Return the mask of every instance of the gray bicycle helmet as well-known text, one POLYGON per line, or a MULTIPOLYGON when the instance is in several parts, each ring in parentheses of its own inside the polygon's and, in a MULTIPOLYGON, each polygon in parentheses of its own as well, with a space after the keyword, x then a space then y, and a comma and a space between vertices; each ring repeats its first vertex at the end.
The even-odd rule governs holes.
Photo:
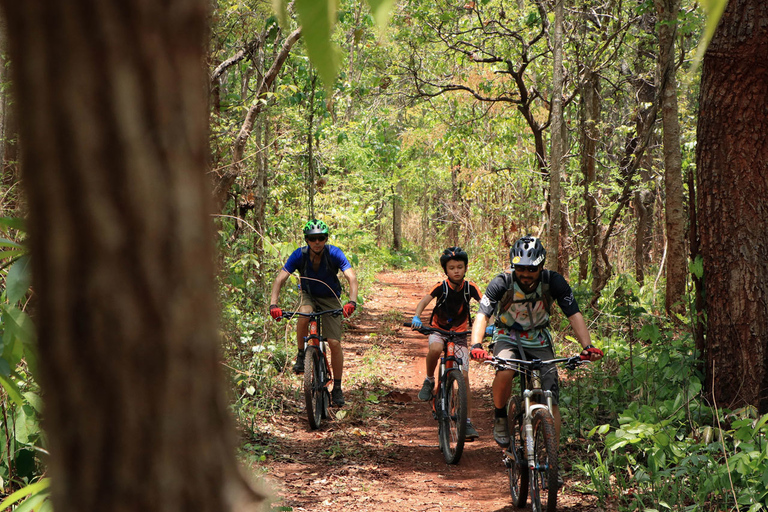
POLYGON ((510 251, 510 259, 512 265, 520 265, 537 266, 545 263, 546 251, 539 239, 530 235, 526 235, 515 242, 510 251))

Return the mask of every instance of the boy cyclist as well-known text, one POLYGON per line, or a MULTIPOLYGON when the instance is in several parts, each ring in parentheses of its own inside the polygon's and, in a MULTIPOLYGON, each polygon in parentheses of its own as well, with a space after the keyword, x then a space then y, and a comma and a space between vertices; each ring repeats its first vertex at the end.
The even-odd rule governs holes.
MULTIPOLYGON (((475 283, 464 280, 468 264, 468 254, 459 247, 450 247, 444 251, 440 258, 441 265, 447 277, 445 281, 436 284, 432 289, 418 304, 411 325, 414 330, 422 327, 420 316, 424 309, 433 299, 437 299, 429 322, 430 326, 449 331, 467 331, 471 329, 470 299, 479 301, 481 296, 480 290, 475 283)), ((435 385, 435 369, 443 351, 445 334, 433 333, 429 337, 429 349, 426 359, 426 377, 418 396, 420 400, 427 401, 432 398, 435 385)), ((468 406, 466 440, 474 440, 480 436, 470 421, 471 405, 471 395, 469 391, 468 364, 468 334, 457 339, 455 343, 455 355, 461 362, 468 393, 468 406)))
MULTIPOLYGON (((339 308, 340 303, 341 285, 337 276, 339 269, 349 284, 349 300, 343 307, 343 316, 348 317, 355 311, 358 291, 358 283, 356 275, 344 253, 337 247, 326 243, 329 236, 329 228, 323 221, 312 219, 305 224, 303 232, 307 246, 296 249, 290 256, 274 281, 271 294, 270 316, 279 322, 282 317, 282 310, 278 305, 279 294, 282 287, 294 271, 298 270, 300 275, 301 301, 300 313, 308 313, 339 308)), ((322 321, 320 334, 326 338, 330 349, 334 383, 332 391, 332 401, 339 407, 345 404, 341 383, 344 359, 340 343, 342 332, 341 317, 326 315, 322 321)), ((298 355, 293 369, 296 374, 304 372, 304 339, 307 335, 309 319, 301 316, 297 322, 297 335, 298 355)))

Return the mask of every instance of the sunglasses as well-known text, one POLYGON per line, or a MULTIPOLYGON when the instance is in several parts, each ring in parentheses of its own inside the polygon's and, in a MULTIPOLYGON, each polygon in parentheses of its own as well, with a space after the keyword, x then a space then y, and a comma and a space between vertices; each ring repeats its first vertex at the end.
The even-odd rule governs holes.
POLYGON ((319 236, 309 236, 305 237, 305 240, 309 242, 326 241, 328 237, 323 235, 319 236))
POLYGON ((534 273, 539 271, 539 266, 517 265, 514 266, 515 271, 521 271, 530 273, 534 273))

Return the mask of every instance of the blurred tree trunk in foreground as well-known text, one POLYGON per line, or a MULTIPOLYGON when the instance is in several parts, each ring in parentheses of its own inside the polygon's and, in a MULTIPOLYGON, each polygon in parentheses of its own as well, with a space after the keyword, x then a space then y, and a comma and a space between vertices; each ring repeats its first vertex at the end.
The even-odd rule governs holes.
POLYGON ((708 387, 720 406, 733 408, 749 404, 756 406, 764 413, 768 411, 768 258, 768 167, 768 68, 764 57, 768 54, 768 4, 761 0, 730 0, 703 62, 697 148, 699 232, 706 287, 707 332, 705 361, 708 387))
POLYGON ((22 146, 22 164, 30 214, 29 219, 40 355, 39 378, 45 397, 45 422, 50 441, 53 508, 57 511, 205 511, 248 510, 257 499, 240 475, 234 453, 235 437, 219 372, 210 182, 205 175, 208 150, 205 55, 207 2, 203 0, 152 1, 4 0, 22 146))

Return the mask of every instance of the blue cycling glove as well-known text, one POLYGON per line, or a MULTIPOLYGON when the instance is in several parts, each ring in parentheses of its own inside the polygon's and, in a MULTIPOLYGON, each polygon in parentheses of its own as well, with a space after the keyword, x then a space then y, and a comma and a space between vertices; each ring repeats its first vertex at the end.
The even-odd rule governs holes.
POLYGON ((489 337, 492 337, 495 331, 495 326, 491 325, 491 326, 486 327, 485 331, 485 335, 489 337))
POLYGON ((412 319, 411 324, 412 329, 418 329, 422 327, 422 323, 419 317, 415 315, 412 319))

